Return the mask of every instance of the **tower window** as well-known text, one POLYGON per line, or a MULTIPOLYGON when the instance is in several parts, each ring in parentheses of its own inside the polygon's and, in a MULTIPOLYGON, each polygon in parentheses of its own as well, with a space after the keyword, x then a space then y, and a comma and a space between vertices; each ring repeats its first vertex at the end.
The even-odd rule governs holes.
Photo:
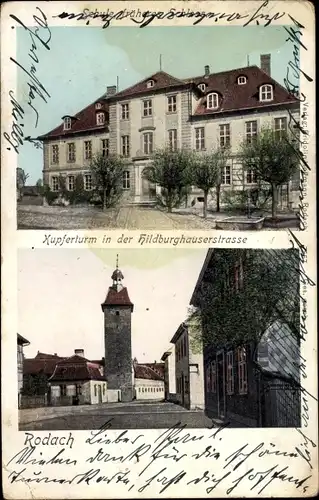
POLYGON ((120 312, 119 314, 119 311, 116 311, 116 316, 119 316, 120 312))

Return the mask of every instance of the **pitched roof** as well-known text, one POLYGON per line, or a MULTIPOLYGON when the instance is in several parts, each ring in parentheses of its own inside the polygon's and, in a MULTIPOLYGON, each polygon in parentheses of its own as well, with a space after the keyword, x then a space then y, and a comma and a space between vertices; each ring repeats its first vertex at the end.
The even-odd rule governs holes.
POLYGON ((163 363, 143 363, 143 365, 151 368, 156 373, 161 377, 164 378, 165 368, 165 364, 163 363))
POLYGON ((17 343, 20 345, 28 345, 31 343, 21 335, 18 332, 17 337, 17 343))
POLYGON ((134 374, 135 378, 141 379, 154 380, 163 381, 163 377, 162 377, 155 372, 150 366, 139 364, 135 364, 134 367, 134 374))
POLYGON ((54 372, 50 378, 50 382, 57 381, 68 381, 101 380, 105 380, 100 371, 99 365, 91 362, 84 357, 76 355, 74 355, 69 358, 67 358, 57 363, 54 372))
POLYGON ((171 75, 163 71, 159 71, 128 88, 113 95, 112 99, 127 97, 138 94, 156 91, 178 86, 185 86, 186 82, 171 75), (153 86, 149 88, 147 86, 147 82, 151 81, 155 82, 153 86))
POLYGON ((41 373, 51 377, 55 369, 58 360, 62 360, 64 358, 29 358, 25 358, 23 362, 23 373, 26 375, 37 375, 41 373))
POLYGON ((72 128, 69 130, 64 130, 64 126, 63 123, 49 132, 37 138, 42 139, 58 137, 68 136, 82 132, 91 130, 95 130, 108 131, 108 120, 106 119, 104 125, 97 125, 96 120, 96 113, 103 111, 108 115, 108 105, 106 101, 104 95, 83 109, 75 115, 72 119, 72 128), (97 110, 96 111, 95 105, 97 102, 101 102, 102 108, 97 110))
POLYGON ((271 105, 298 103, 297 99, 282 86, 257 66, 246 67, 217 73, 185 80, 186 81, 191 81, 197 85, 204 82, 206 86, 205 94, 200 100, 194 115, 210 115, 225 112, 249 109, 252 108, 262 108, 271 105), (259 87, 264 84, 273 84, 273 100, 269 102, 261 102, 259 99, 259 87), (215 92, 219 94, 221 99, 221 106, 216 110, 206 109, 207 95, 209 92, 215 92), (237 80, 239 76, 246 76, 248 82, 242 85, 238 85, 237 80))
POLYGON ((109 287, 109 289, 106 297, 105 300, 102 305, 102 310, 104 305, 105 306, 111 306, 115 305, 124 306, 131 306, 133 309, 133 304, 130 300, 126 286, 119 291, 112 287, 109 287))

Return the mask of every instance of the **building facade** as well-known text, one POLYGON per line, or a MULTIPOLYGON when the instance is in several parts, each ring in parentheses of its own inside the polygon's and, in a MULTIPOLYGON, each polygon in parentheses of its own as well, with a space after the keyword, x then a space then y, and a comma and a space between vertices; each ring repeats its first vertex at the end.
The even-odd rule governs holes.
POLYGON ((132 401, 134 393, 133 388, 133 381, 134 373, 132 357, 131 318, 134 306, 129 297, 127 288, 122 286, 123 275, 117 266, 111 277, 113 282, 112 286, 109 287, 105 300, 101 305, 104 316, 104 332, 105 354, 105 374, 108 384, 109 389, 121 391, 121 401, 132 401))
POLYGON ((205 409, 209 416, 221 420, 230 420, 236 427, 287 427, 300 425, 300 368, 299 297, 298 252, 294 250, 217 250, 209 250, 199 277, 190 303, 200 310, 210 310, 203 321, 204 357, 205 409), (280 278, 280 273, 288 271, 284 278, 280 278), (285 287, 280 285, 281 279, 285 279, 285 287), (245 332, 242 338, 241 324, 245 332), (266 297, 269 293, 269 304, 266 297))
POLYGON ((134 366, 134 396, 135 400, 162 401, 165 399, 164 383, 164 379, 157 373, 151 368, 145 364, 143 365, 136 363, 134 366))
POLYGON ((203 354, 201 346, 193 344, 192 324, 184 322, 178 328, 171 341, 175 347, 175 366, 176 388, 176 401, 180 404, 188 409, 204 409, 204 375, 203 354))
POLYGON ((31 343, 29 341, 19 334, 17 334, 17 363, 18 385, 18 403, 20 407, 20 404, 21 392, 23 388, 23 370, 24 359, 23 346, 27 346, 31 343))
MULTIPOLYGON (((156 73, 128 88, 118 92, 116 86, 108 87, 105 94, 74 116, 64 116, 62 124, 38 139, 43 140, 44 151, 43 180, 54 191, 59 191, 59 175, 65 176, 67 190, 73 191, 77 176, 82 176, 85 190, 93 190, 93 181, 90 171, 90 162, 95 153, 100 152, 104 155, 114 154, 122 156, 127 163, 123 176, 124 200, 134 203, 153 201, 161 188, 150 183, 144 175, 150 164, 153 152, 160 148, 195 150, 199 153, 208 152, 214 147, 228 148, 230 152, 229 161, 221 173, 221 192, 256 187, 256 180, 252 172, 244 172, 238 156, 240 145, 243 140, 251 141, 264 126, 272 126, 279 136, 287 129, 292 116, 297 120, 299 115, 299 101, 271 77, 271 67, 270 56, 261 56, 261 68, 253 66, 212 74, 206 65, 203 75, 181 80, 162 71, 156 73)), ((285 187, 285 203, 296 204, 299 176, 285 187)), ((194 188, 187 202, 194 205, 203 194, 194 188)))
POLYGON ((176 368, 175 355, 175 349, 173 349, 163 353, 162 358, 161 358, 164 363, 164 374, 165 396, 166 401, 176 401, 176 377, 175 372, 176 368))
POLYGON ((49 379, 50 389, 50 404, 54 406, 86 404, 96 404, 108 402, 107 389, 107 383, 104 376, 102 367, 101 366, 86 359, 82 350, 76 350, 74 355, 69 358, 64 359, 56 364, 53 374, 49 379))

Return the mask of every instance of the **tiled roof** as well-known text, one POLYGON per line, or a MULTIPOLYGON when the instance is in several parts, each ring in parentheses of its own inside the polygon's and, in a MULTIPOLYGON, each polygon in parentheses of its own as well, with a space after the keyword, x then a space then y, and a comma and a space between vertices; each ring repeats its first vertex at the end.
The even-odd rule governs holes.
POLYGON ((271 105, 298 103, 297 99, 292 95, 288 93, 286 89, 263 71, 256 66, 250 66, 248 67, 222 72, 194 78, 185 80, 186 81, 191 81, 197 85, 204 82, 206 85, 205 95, 201 98, 194 115, 210 115, 223 112, 253 108, 261 108, 271 105), (259 99, 259 87, 264 84, 273 84, 273 100, 269 102, 261 102, 259 99), (215 92, 219 94, 221 99, 221 106, 216 110, 206 109, 207 95, 209 92, 215 92), (246 76, 248 82, 242 85, 238 85, 237 80, 239 76, 246 76))
POLYGON ((125 305, 127 305, 133 307, 133 304, 130 300, 126 286, 119 291, 110 286, 105 300, 102 306, 125 305))
POLYGON ((72 118, 72 126, 71 130, 64 130, 63 122, 57 127, 46 134, 39 137, 41 139, 68 136, 78 133, 86 131, 95 130, 108 131, 108 106, 104 96, 95 101, 79 112, 72 118), (105 111, 106 115, 105 123, 102 125, 96 125, 96 113, 101 111, 105 111), (96 110, 95 105, 99 101, 102 105, 101 109, 96 110))
POLYGON ((128 88, 113 95, 112 98, 113 100, 119 98, 128 97, 146 92, 153 92, 157 90, 163 90, 169 88, 169 87, 184 86, 185 82, 182 80, 172 76, 162 70, 148 77, 128 88), (148 88, 146 83, 153 80, 154 84, 152 87, 148 88))
POLYGON ((134 364, 134 374, 135 378, 140 379, 154 380, 163 381, 163 377, 159 376, 150 366, 140 364, 136 364, 135 366, 134 364))
POLYGON ((26 358, 23 362, 23 373, 26 375, 36 375, 42 373, 48 376, 52 375, 55 369, 56 365, 58 361, 64 359, 59 357, 54 357, 50 358, 34 358, 30 359, 26 358))
POLYGON ((57 381, 68 381, 101 380, 106 380, 101 374, 99 367, 99 365, 95 364, 80 356, 74 355, 56 364, 56 366, 52 376, 50 378, 50 382, 57 381))
POLYGON ((143 365, 151 368, 156 373, 163 378, 164 378, 165 368, 165 364, 163 363, 143 363, 143 365))
POLYGON ((46 134, 41 135, 38 139, 49 139, 62 137, 92 130, 108 130, 108 102, 136 96, 162 90, 191 86, 196 89, 198 84, 205 83, 207 87, 205 92, 200 99, 194 115, 199 116, 210 115, 225 112, 259 108, 281 104, 298 103, 297 99, 256 65, 232 70, 184 79, 179 79, 162 71, 158 72, 123 90, 108 97, 102 96, 72 117, 72 130, 63 130, 63 123, 46 134), (258 98, 258 90, 261 84, 272 83, 274 90, 274 99, 270 102, 260 102, 258 98), (220 94, 221 99, 221 106, 216 110, 206 109, 206 98, 208 92, 216 92, 220 94), (97 101, 101 103, 106 113, 106 123, 100 126, 96 126, 96 112, 95 105, 97 101), (243 85, 237 85, 237 76, 246 76, 247 83, 243 85), (148 88, 146 83, 151 80, 155 81, 153 87, 148 88))

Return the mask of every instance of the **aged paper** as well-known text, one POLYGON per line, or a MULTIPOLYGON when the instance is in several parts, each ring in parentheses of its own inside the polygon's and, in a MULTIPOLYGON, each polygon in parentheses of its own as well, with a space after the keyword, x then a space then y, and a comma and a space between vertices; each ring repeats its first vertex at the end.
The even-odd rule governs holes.
POLYGON ((315 21, 313 5, 307 1, 135 2, 13 2, 3 5, 1 19, 2 109, 2 377, 3 487, 5 498, 140 498, 255 497, 311 497, 317 493, 318 478, 316 293, 315 46, 315 21))

